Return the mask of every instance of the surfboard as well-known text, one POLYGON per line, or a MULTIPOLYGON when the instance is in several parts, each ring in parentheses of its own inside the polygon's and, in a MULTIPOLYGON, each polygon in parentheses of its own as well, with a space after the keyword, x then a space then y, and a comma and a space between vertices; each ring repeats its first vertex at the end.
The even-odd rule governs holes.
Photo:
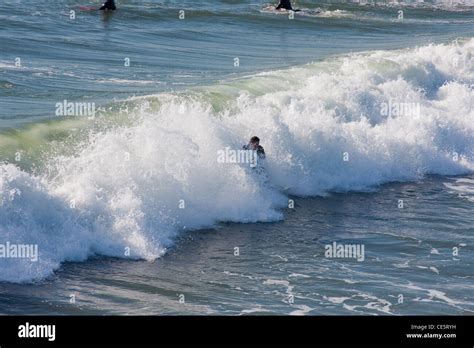
POLYGON ((97 11, 98 9, 97 7, 91 6, 78 6, 78 9, 82 11, 97 11))
POLYGON ((282 9, 276 9, 276 7, 274 6, 270 5, 265 7, 260 11, 262 12, 278 14, 282 14, 286 15, 290 12, 291 12, 290 10, 282 9))
POLYGON ((261 9, 260 12, 266 13, 270 13, 278 15, 287 15, 292 12, 296 14, 296 15, 307 16, 315 16, 321 13, 322 11, 318 9, 314 10, 308 9, 296 9, 292 10, 280 9, 276 9, 276 7, 272 5, 270 5, 261 9))

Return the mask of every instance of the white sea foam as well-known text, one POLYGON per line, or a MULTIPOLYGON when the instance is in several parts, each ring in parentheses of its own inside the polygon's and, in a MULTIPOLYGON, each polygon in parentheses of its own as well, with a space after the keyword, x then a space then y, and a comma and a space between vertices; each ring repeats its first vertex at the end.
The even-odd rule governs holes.
POLYGON ((280 209, 287 205, 286 193, 309 196, 334 191, 366 189, 390 181, 416 180, 426 174, 454 175, 473 172, 474 138, 474 39, 463 43, 430 46, 394 52, 380 51, 332 59, 284 71, 273 72, 179 94, 158 95, 134 99, 133 103, 150 103, 151 107, 142 112, 132 126, 117 126, 91 135, 74 155, 50 155, 46 172, 33 175, 7 163, 0 165, 0 241, 39 245, 39 261, 33 264, 20 260, 0 260, 0 280, 15 282, 37 280, 48 276, 65 261, 82 261, 93 255, 140 258, 151 260, 161 256, 172 243, 175 235, 185 229, 198 229, 223 221, 245 222, 274 221, 283 218, 280 209), (253 135, 259 135, 267 154, 266 164, 268 180, 261 180, 249 166, 217 163, 217 150, 227 147, 239 148, 253 135), (419 103, 420 114, 383 115, 380 111, 381 105, 389 101, 396 102, 419 103), (124 254, 129 247, 131 256, 124 254))
POLYGON ((444 184, 449 190, 450 192, 455 193, 460 197, 468 200, 472 202, 474 202, 474 179, 464 178, 460 178, 462 179, 457 179, 453 182, 449 182, 444 184))

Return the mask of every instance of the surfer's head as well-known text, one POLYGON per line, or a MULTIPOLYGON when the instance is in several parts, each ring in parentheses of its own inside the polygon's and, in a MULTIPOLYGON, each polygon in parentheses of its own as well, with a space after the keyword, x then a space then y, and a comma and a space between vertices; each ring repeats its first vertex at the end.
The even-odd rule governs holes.
POLYGON ((249 146, 253 149, 257 149, 259 146, 260 140, 257 136, 253 136, 250 140, 249 142, 249 146))
POLYGON ((251 145, 252 144, 259 145, 260 140, 257 136, 253 136, 250 140, 251 145))

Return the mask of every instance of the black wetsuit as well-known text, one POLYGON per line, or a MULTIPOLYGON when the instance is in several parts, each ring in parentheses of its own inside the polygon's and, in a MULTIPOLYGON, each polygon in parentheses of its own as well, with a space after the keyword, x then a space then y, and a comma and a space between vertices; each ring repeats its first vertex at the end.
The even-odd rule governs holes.
POLYGON ((280 2, 276 8, 278 10, 283 8, 284 9, 289 10, 293 10, 290 0, 280 0, 280 2))
MULTIPOLYGON (((264 148, 262 146, 258 145, 256 150, 257 152, 258 157, 261 159, 265 159, 266 155, 265 154, 264 148)), ((246 145, 245 144, 242 148, 245 150, 252 150, 255 148, 250 144, 246 145)))
POLYGON ((99 10, 116 10, 116 6, 114 2, 114 0, 106 0, 106 1, 99 10))

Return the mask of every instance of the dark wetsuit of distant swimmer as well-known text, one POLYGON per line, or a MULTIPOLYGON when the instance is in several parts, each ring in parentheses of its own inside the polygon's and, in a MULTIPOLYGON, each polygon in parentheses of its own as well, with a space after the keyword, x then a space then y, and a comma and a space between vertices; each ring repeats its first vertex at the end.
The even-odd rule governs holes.
POLYGON ((284 9, 289 10, 293 10, 290 0, 280 0, 280 2, 276 8, 277 10, 284 9))
POLYGON ((116 6, 114 0, 106 0, 106 1, 99 10, 116 10, 116 6))

